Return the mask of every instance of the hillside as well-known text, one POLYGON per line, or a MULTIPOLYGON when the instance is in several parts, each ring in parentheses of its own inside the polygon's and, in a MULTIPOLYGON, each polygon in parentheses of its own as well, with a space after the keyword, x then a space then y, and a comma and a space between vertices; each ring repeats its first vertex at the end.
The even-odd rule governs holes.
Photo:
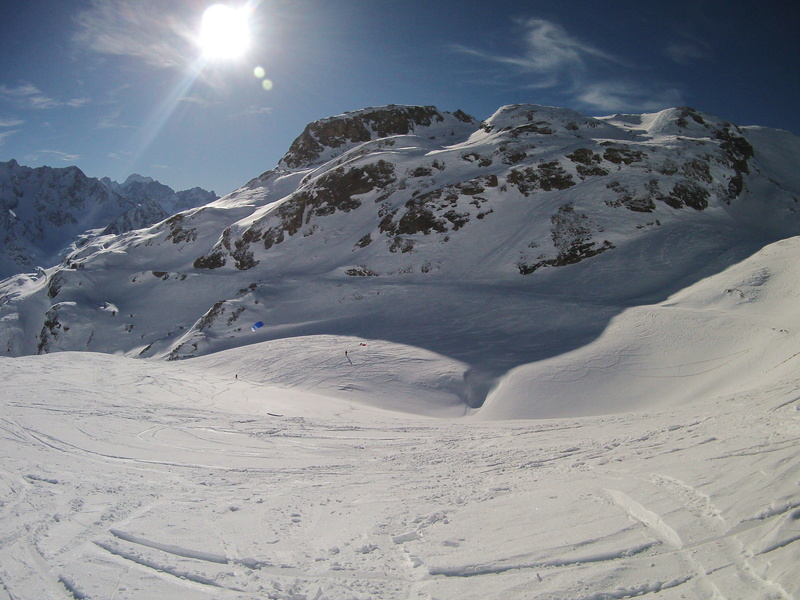
POLYGON ((96 236, 56 267, 0 281, 0 408, 0 537, 0 598, 208 598, 296 600, 530 599, 618 600, 641 597, 746 600, 790 600, 799 596, 800 491, 799 486, 800 237, 798 230, 800 142, 788 132, 737 126, 687 108, 593 119, 563 108, 505 106, 484 123, 427 107, 386 107, 349 113, 309 124, 278 165, 229 195, 141 230, 96 236))
POLYGON ((329 600, 408 599, 596 600, 653 597, 672 599, 789 600, 800 595, 797 571, 800 528, 798 377, 800 315, 798 308, 800 237, 771 244, 747 259, 654 305, 632 307, 622 312, 593 344, 556 358, 515 369, 500 382, 480 411, 467 411, 458 388, 465 365, 418 348, 350 337, 318 336, 270 341, 183 361, 164 362, 85 352, 1 359, 0 488, 0 597, 329 600))
POLYGON ((86 176, 79 168, 25 167, 13 160, 0 164, 0 279, 60 263, 70 250, 85 243, 88 238, 98 234, 117 234, 152 225, 180 211, 205 204, 216 199, 216 194, 196 188, 178 193, 151 178, 132 175, 122 185, 107 179, 100 180, 86 176))
POLYGON ((358 111, 312 123, 294 142, 278 166, 217 201, 178 214, 147 229, 95 238, 43 275, 16 277, 0 285, 0 345, 9 357, 74 349, 169 359, 188 358, 267 340, 289 340, 308 335, 344 335, 420 348, 460 363, 466 380, 463 401, 479 407, 499 376, 514 368, 585 347, 599 337, 615 317, 632 306, 652 304, 751 255, 767 243, 800 233, 797 140, 786 132, 743 128, 686 107, 652 114, 591 118, 567 109, 527 105, 503 106, 483 124, 460 112, 447 114, 430 107, 387 107, 358 111), (265 326, 253 332, 250 325, 260 320, 265 326))

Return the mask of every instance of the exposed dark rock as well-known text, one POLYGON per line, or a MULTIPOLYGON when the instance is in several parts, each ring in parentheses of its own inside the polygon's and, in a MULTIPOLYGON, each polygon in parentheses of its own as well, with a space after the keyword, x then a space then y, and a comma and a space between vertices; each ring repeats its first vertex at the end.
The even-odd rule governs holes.
POLYGON ((213 252, 206 256, 197 258, 193 264, 194 268, 199 269, 214 269, 223 267, 226 263, 224 255, 220 252, 213 252))
POLYGON ((695 159, 684 163, 682 169, 685 176, 696 181, 703 182, 709 184, 713 181, 708 160, 695 159))
POLYGON ((750 173, 748 162, 754 155, 753 147, 738 131, 733 125, 729 125, 722 129, 714 132, 714 138, 721 140, 720 148, 723 152, 728 164, 734 169, 734 174, 729 183, 725 200, 729 203, 740 196, 744 188, 744 175, 750 173))
POLYGON ((528 167, 520 169, 512 169, 507 176, 507 181, 518 188, 525 196, 529 196, 533 191, 540 189, 544 191, 563 190, 575 185, 575 182, 570 174, 562 167, 558 161, 542 163, 536 168, 528 167))
POLYGON ((539 257, 542 259, 532 263, 521 262, 517 265, 520 273, 524 275, 530 274, 543 267, 558 267, 577 263, 587 258, 592 257, 615 247, 607 240, 599 242, 592 240, 594 233, 599 231, 598 226, 584 214, 577 213, 571 203, 559 208, 558 214, 551 216, 553 244, 559 253, 553 258, 539 257))
POLYGON ((345 272, 346 275, 356 277, 375 277, 380 275, 373 271, 362 265, 360 265, 347 269, 345 272))
POLYGON ((362 248, 363 248, 367 246, 372 243, 372 239, 371 234, 367 234, 361 238, 355 245, 355 247, 362 248))
POLYGON ((457 109, 453 114, 454 117, 460 121, 466 123, 475 123, 475 119, 460 109, 457 109))
POLYGON ((213 305, 198 321, 196 328, 198 331, 202 331, 210 327, 214 322, 218 316, 224 314, 225 310, 224 306, 225 302, 224 300, 220 300, 213 305))
POLYGON ((689 126, 687 119, 688 116, 697 123, 706 126, 706 122, 699 112, 690 107, 679 107, 679 115, 676 121, 679 127, 685 128, 689 126))
POLYGON ((166 238, 168 240, 172 240, 173 243, 190 242, 196 241, 197 237, 196 229, 184 227, 185 213, 178 213, 166 221, 165 224, 170 230, 166 238))
MULTIPOLYGON (((293 142, 283 160, 288 167, 293 168, 312 164, 317 161, 325 148, 338 148, 348 143, 370 142, 374 133, 377 138, 395 135, 405 135, 413 131, 418 126, 429 126, 435 121, 444 121, 442 114, 433 106, 388 106, 310 123, 299 137, 293 142)), ((475 120, 459 110, 456 118, 469 123, 475 120)))
POLYGON ((623 147, 608 147, 603 155, 603 158, 608 161, 617 164, 623 164, 627 165, 644 160, 645 153, 641 151, 623 147))
POLYGON ((709 191, 692 181, 685 180, 680 182, 676 183, 669 195, 669 197, 674 203, 688 206, 696 210, 700 211, 708 207, 708 199, 710 195, 709 191))
POLYGON ((616 181, 607 185, 607 188, 615 191, 619 196, 617 199, 604 201, 606 205, 617 208, 622 207, 635 212, 651 212, 655 210, 656 206, 653 197, 660 196, 657 186, 657 181, 655 186, 650 186, 648 194, 638 196, 630 190, 616 181))

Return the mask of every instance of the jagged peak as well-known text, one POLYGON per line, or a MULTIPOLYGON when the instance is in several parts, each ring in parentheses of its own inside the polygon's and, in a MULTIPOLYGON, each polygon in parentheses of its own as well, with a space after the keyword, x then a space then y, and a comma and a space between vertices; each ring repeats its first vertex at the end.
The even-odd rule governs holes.
POLYGON ((308 124, 301 135, 294 141, 280 163, 280 167, 295 168, 314 165, 329 159, 354 145, 385 137, 418 133, 425 130, 428 135, 452 135, 467 128, 472 131, 477 123, 474 118, 459 110, 454 113, 440 111, 434 106, 388 105, 379 107, 370 107, 318 120, 308 124), (432 129, 442 129, 434 133, 432 129))
POLYGON ((157 182, 153 178, 135 173, 127 177, 125 181, 120 185, 124 188, 134 183, 141 183, 145 184, 157 182))

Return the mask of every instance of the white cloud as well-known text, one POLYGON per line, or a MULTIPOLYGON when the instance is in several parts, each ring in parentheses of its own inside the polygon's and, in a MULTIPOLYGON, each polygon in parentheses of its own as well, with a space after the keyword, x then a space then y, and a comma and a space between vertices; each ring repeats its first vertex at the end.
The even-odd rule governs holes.
POLYGON ((675 88, 665 87, 650 88, 634 83, 622 81, 604 81, 590 84, 581 89, 575 98, 584 105, 600 111, 615 112, 628 110, 655 111, 672 106, 678 106, 683 104, 681 92, 675 88))
POLYGON ((77 154, 73 154, 55 150, 40 150, 41 153, 53 154, 59 157, 60 160, 67 162, 74 162, 80 159, 82 157, 77 154))
POLYGON ((7 130, 9 131, 4 131, 0 132, 0 147, 4 144, 6 140, 15 134, 19 130, 7 130))
POLYGON ((73 108, 80 108, 92 102, 89 98, 74 98, 67 101, 66 105, 73 108))
POLYGON ((96 126, 97 129, 129 129, 133 127, 127 124, 121 123, 120 119, 122 112, 121 108, 116 108, 115 110, 101 117, 96 126))
POLYGON ((0 127, 17 127, 23 125, 24 121, 17 119, 6 119, 0 118, 0 127))
POLYGON ((216 101, 211 101, 196 95, 191 96, 184 96, 179 99, 179 102, 185 102, 183 103, 194 104, 200 106, 207 107, 214 106, 220 103, 216 101))
POLYGON ((572 84, 581 79, 591 66, 599 63, 617 65, 626 65, 624 60, 571 36, 565 29, 556 23, 544 19, 530 18, 518 22, 524 32, 520 41, 524 48, 524 53, 516 55, 503 55, 463 46, 454 46, 454 49, 462 53, 509 66, 525 73, 535 76, 535 80, 528 83, 526 87, 530 87, 543 89, 572 84))
POLYGON ((0 98, 10 101, 23 108, 44 109, 54 108, 62 105, 62 103, 45 95, 35 86, 29 83, 24 82, 19 85, 14 87, 10 87, 5 85, 0 85, 0 98))
POLYGON ((182 11, 191 8, 191 3, 160 0, 92 0, 90 8, 79 13, 76 18, 78 30, 74 38, 78 44, 96 53, 132 57, 140 59, 151 65, 163 68, 183 68, 191 61, 194 54, 191 39, 191 18, 182 11))
POLYGON ((22 82, 21 84, 13 87, 5 85, 0 85, 0 98, 13 103, 23 109, 52 109, 67 106, 75 108, 79 108, 91 102, 86 98, 79 98, 71 99, 66 102, 47 96, 36 86, 27 82, 22 82))
POLYGON ((543 19, 532 18, 521 22, 526 31, 524 38, 528 50, 524 56, 513 61, 520 66, 533 72, 546 73, 567 69, 583 69, 591 62, 597 60, 622 64, 621 60, 605 52, 579 40, 568 34, 560 25, 543 19))
POLYGON ((230 119, 234 119, 242 117, 256 116, 263 115, 270 115, 274 113, 274 109, 272 107, 262 106, 251 106, 243 111, 228 115, 224 118, 230 119))
POLYGON ((700 61, 711 60, 711 53, 704 45, 692 40, 681 40, 669 44, 663 49, 664 54, 677 63, 681 65, 688 65, 700 61))
MULTIPOLYGON (((514 78, 517 87, 525 89, 546 90, 564 97, 576 107, 593 111, 656 110, 681 103, 681 94, 676 88, 657 82, 633 82, 630 72, 638 69, 635 64, 573 36, 557 23, 539 17, 516 21, 523 28, 519 41, 525 51, 516 55, 499 54, 464 46, 452 46, 460 53, 508 67, 504 78, 514 78)), ((495 71, 494 80, 499 75, 495 71)))
POLYGON ((29 83, 24 83, 15 87, 11 87, 4 85, 0 85, 0 95, 10 98, 17 97, 21 98, 41 94, 41 91, 35 86, 29 83))

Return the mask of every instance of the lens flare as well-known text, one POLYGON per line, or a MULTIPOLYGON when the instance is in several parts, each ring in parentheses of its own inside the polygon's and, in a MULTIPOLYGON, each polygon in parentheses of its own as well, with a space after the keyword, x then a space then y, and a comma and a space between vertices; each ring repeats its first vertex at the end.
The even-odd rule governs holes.
POLYGON ((263 67, 259 66, 258 66, 254 68, 254 76, 259 79, 263 79, 265 77, 266 73, 263 67))

